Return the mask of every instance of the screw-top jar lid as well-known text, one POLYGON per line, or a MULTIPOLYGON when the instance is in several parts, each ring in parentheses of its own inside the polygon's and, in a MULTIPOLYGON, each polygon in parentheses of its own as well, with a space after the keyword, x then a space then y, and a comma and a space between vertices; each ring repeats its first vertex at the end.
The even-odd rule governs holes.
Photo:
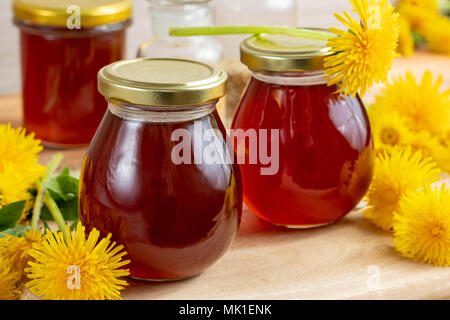
POLYGON ((98 88, 100 93, 108 99, 119 100, 139 105, 172 106, 201 104, 211 100, 217 99, 225 95, 225 83, 227 79, 226 73, 221 70, 207 64, 190 60, 163 58, 139 58, 116 62, 102 68, 98 75, 98 88))
MULTIPOLYGON (((309 39, 291 36, 271 34, 255 35, 242 41, 240 47, 241 57, 241 61, 251 69, 259 71, 279 72, 298 71, 318 71, 324 69, 323 64, 324 57, 330 55, 329 48, 326 41, 309 39)), ((326 30, 319 29, 325 33, 326 30)))
POLYGON ((130 19, 132 14, 132 0, 13 0, 13 9, 15 18, 19 20, 35 24, 56 26, 61 27, 66 27, 69 19, 75 14, 80 13, 80 26, 86 28, 98 26, 113 23, 119 23, 130 19))

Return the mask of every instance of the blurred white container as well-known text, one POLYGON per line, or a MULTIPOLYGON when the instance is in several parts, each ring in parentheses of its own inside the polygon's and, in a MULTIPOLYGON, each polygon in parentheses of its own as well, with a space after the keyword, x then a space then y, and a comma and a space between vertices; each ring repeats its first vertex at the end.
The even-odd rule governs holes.
POLYGON ((152 29, 153 36, 139 46, 137 57, 163 57, 191 59, 214 64, 219 64, 222 58, 223 50, 221 43, 214 37, 206 36, 184 37, 173 37, 169 36, 169 29, 172 27, 183 27, 210 26, 214 24, 213 0, 149 0, 152 29))
MULTIPOLYGON (((215 22, 218 25, 274 25, 297 26, 297 0, 218 0, 215 6, 216 17, 215 22)), ((250 35, 228 35, 219 37, 225 49, 225 58, 239 59, 239 45, 242 40, 250 35)))

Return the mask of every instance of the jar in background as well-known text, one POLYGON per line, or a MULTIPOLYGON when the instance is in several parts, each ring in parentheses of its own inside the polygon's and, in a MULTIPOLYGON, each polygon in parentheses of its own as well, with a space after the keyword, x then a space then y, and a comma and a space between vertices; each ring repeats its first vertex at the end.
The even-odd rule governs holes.
MULTIPOLYGON (((200 36, 178 37, 169 36, 169 29, 173 27, 189 27, 210 26, 214 25, 214 16, 213 12, 214 4, 214 0, 147 0, 149 3, 149 10, 151 15, 152 37, 144 42, 140 45, 137 53, 137 57, 157 57, 191 59, 211 64, 222 69, 226 69, 226 64, 222 63, 223 53, 223 48, 221 44, 215 37, 209 36, 200 36)), ((226 115, 226 107, 228 104, 227 97, 225 97, 218 102, 217 110, 225 126, 229 128, 232 119, 226 115)))
MULTIPOLYGON (((215 7, 216 25, 279 25, 296 27, 298 21, 297 19, 298 7, 297 0, 216 0, 215 7)), ((245 35, 236 35, 222 35, 219 39, 224 49, 224 59, 220 67, 228 74, 227 89, 227 94, 224 105, 219 108, 219 113, 226 126, 230 127, 234 115, 239 101, 249 77, 249 73, 246 67, 241 64, 239 60, 239 50, 237 50, 241 41, 248 37, 245 35)))
POLYGON ((218 99, 224 95, 226 75, 220 70, 205 64, 189 60, 142 58, 117 62, 103 68, 99 73, 99 92, 108 99, 109 107, 86 154, 80 178, 80 219, 88 229, 97 228, 103 236, 111 233, 115 241, 124 245, 131 263, 129 267, 132 277, 157 281, 181 279, 197 275, 223 255, 230 245, 238 230, 242 209, 242 193, 239 169, 235 163, 233 150, 226 143, 226 132, 215 109, 218 99))
MULTIPOLYGON (((240 165, 242 177, 245 203, 256 215, 275 225, 297 228, 307 228, 321 226, 338 220, 354 208, 363 197, 370 184, 373 168, 373 142, 367 114, 360 98, 339 95, 336 86, 328 86, 323 70, 323 60, 329 53, 325 42, 278 35, 261 35, 248 38, 241 43, 241 61, 249 67, 253 73, 239 105, 232 124, 232 129, 255 130, 265 129, 278 131, 278 139, 268 140, 267 150, 273 150, 272 160, 277 162, 276 172, 264 175, 260 169, 267 166, 259 162, 252 164, 247 161, 240 165)), ((242 149, 246 156, 253 153, 248 143, 242 149)))
MULTIPOLYGON (((279 25, 295 27, 298 25, 298 8, 303 1, 293 0, 216 0, 215 8, 216 24, 221 25, 279 25)), ((227 60, 239 60, 239 50, 235 49, 239 47, 239 44, 248 36, 244 35, 224 35, 219 38, 224 48, 224 55, 227 60)))
POLYGON ((69 147, 89 144, 107 107, 105 100, 97 91, 97 72, 104 66, 112 62, 123 59, 125 54, 125 30, 131 23, 132 4, 131 0, 13 0, 14 22, 20 29, 23 107, 23 121, 27 130, 35 132, 37 138, 41 139, 44 145, 54 147, 69 147))
POLYGON ((217 66, 221 61, 223 48, 219 41, 213 37, 209 36, 173 37, 168 35, 170 27, 188 27, 211 26, 214 24, 213 19, 213 0, 149 0, 153 37, 142 43, 139 48, 137 55, 139 57, 161 57, 191 59, 215 65, 217 66))

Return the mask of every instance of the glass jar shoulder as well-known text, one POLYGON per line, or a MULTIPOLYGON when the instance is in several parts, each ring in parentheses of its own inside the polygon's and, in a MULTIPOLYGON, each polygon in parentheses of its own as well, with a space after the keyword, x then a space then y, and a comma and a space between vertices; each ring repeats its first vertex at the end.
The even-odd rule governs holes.
POLYGON ((315 121, 318 126, 318 122, 329 121, 337 128, 341 127, 346 123, 355 121, 359 123, 361 127, 369 127, 369 123, 366 111, 363 102, 359 97, 343 96, 337 92, 337 86, 329 86, 325 83, 318 83, 295 85, 272 83, 262 81, 253 75, 248 84, 240 101, 233 123, 233 127, 239 126, 240 127, 266 126, 270 124, 275 128, 281 128, 287 125, 293 121, 312 125, 315 121))
MULTIPOLYGON (((108 111, 105 116, 90 146, 87 157, 85 175, 92 175, 84 178, 90 181, 97 181, 104 190, 115 190, 120 191, 130 189, 139 190, 142 196, 162 188, 164 192, 185 193, 204 195, 211 192, 225 192, 229 187, 233 178, 236 174, 236 168, 233 164, 234 159, 233 152, 228 149, 226 142, 226 134, 223 127, 219 126, 216 120, 216 112, 194 120, 172 123, 152 123, 122 118, 108 111)), ((122 195, 115 194, 114 199, 122 198, 126 201, 128 190, 122 195)))

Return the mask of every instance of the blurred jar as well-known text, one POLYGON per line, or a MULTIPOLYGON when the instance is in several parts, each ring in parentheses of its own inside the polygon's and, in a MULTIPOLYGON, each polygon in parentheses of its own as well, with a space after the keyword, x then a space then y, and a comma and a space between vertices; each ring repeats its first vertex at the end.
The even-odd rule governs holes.
POLYGON ((13 0, 14 22, 20 29, 23 107, 24 126, 30 131, 35 132, 37 137, 47 146, 58 147, 69 147, 89 144, 107 108, 107 104, 97 90, 97 73, 103 66, 124 58, 126 29, 131 24, 132 2, 127 0, 13 0))
MULTIPOLYGON (((297 0, 218 0, 215 6, 216 16, 216 25, 223 25, 282 25, 295 27, 297 24, 297 0)), ((224 56, 228 59, 239 59, 239 46, 241 41, 248 37, 248 35, 229 35, 219 38, 225 49, 224 56)))
MULTIPOLYGON (((297 22, 297 0, 216 0, 215 10, 216 12, 216 24, 219 25, 279 25, 296 26, 297 22)), ((224 48, 224 59, 220 67, 228 74, 227 89, 227 94, 224 107, 218 109, 220 113, 222 120, 228 128, 231 126, 232 119, 241 96, 246 84, 250 78, 250 72, 239 60, 239 46, 241 41, 248 37, 248 35, 223 35, 219 39, 224 48)))
POLYGON ((178 58, 190 59, 217 65, 221 62, 223 49, 219 41, 213 37, 207 36, 181 37, 175 37, 169 36, 169 29, 172 27, 185 27, 208 26, 213 25, 213 8, 211 0, 149 0, 153 36, 148 40, 142 43, 138 50, 137 57, 155 57, 178 58))

